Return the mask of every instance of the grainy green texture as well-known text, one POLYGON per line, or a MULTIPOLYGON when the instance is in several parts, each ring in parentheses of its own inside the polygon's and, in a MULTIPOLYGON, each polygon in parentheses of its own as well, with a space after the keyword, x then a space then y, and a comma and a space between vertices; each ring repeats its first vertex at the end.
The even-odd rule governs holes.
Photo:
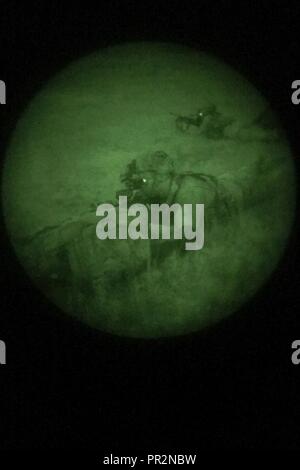
POLYGON ((28 274, 46 295, 66 312, 95 328, 122 335, 144 337, 177 335, 201 329, 233 312, 258 289, 274 268, 285 245, 294 213, 294 171, 289 148, 281 129, 267 104, 254 87, 233 70, 214 58, 190 49, 170 44, 137 43, 108 48, 71 64, 47 84, 32 101, 19 121, 8 150, 3 179, 3 200, 6 222, 13 245, 28 274), (177 175, 186 175, 176 197, 177 202, 205 203, 205 248, 196 252, 185 252, 177 243, 123 240, 101 241, 96 238, 96 206, 103 202, 115 201, 116 192, 126 189, 120 178, 129 163, 136 159, 140 174, 147 176, 147 188, 137 192, 136 199, 169 200, 169 174, 163 165, 153 164, 157 150, 166 153, 177 175), (187 175, 192 172, 208 174, 206 182, 187 175), (196 120, 197 110, 203 110, 204 119, 196 120))

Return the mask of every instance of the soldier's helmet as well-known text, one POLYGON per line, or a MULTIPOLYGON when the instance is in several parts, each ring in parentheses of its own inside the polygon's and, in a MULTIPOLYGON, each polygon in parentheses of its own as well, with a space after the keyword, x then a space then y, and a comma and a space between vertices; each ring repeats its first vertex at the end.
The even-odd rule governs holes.
POLYGON ((160 174, 166 176, 174 173, 174 163, 171 157, 165 152, 161 150, 160 150, 153 152, 148 155, 146 167, 145 169, 156 174, 160 174))
POLYGON ((166 152, 159 150, 148 154, 137 163, 136 160, 131 161, 127 166, 125 173, 121 177, 121 181, 125 184, 126 188, 129 192, 129 197, 133 202, 147 203, 158 202, 166 197, 166 189, 169 185, 168 182, 170 178, 174 173, 174 164, 172 159, 166 152))

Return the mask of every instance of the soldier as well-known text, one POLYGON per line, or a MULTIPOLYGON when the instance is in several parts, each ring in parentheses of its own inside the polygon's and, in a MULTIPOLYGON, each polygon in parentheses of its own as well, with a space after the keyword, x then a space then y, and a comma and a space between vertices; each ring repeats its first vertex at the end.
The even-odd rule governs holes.
POLYGON ((218 139, 224 137, 225 129, 235 121, 231 118, 223 115, 217 109, 215 105, 209 105, 198 110, 195 115, 187 116, 177 116, 175 121, 177 129, 178 129, 182 132, 187 132, 191 126, 199 128, 200 132, 208 138, 218 139))
POLYGON ((168 197, 170 193, 175 174, 173 160, 163 151, 156 151, 147 157, 146 161, 143 161, 140 168, 138 168, 136 160, 132 160, 127 166, 125 173, 120 178, 121 182, 125 183, 125 189, 116 192, 117 201, 120 195, 127 196, 130 204, 137 202, 145 204, 168 202, 168 197))
MULTIPOLYGON (((166 152, 160 150, 152 153, 142 162, 139 168, 135 159, 128 164, 125 172, 121 177, 121 181, 125 183, 126 188, 116 193, 117 199, 121 195, 127 195, 129 204, 136 203, 141 203, 147 205, 165 203, 171 205, 177 202, 178 204, 191 203, 204 203, 210 215, 208 225, 213 223, 215 219, 226 221, 230 213, 230 208, 228 204, 228 196, 214 176, 192 171, 186 172, 176 172, 173 160, 166 152)), ((166 242, 162 240, 149 240, 150 250, 150 261, 149 266, 162 260, 173 251, 178 249, 183 254, 184 250, 182 241, 177 240, 170 242, 166 242)))
POLYGON ((185 132, 192 126, 196 127, 201 128, 203 123, 208 116, 213 116, 216 112, 216 106, 214 105, 210 105, 199 109, 198 110, 194 115, 187 116, 183 116, 181 115, 176 117, 175 124, 176 122, 176 126, 180 131, 185 132))

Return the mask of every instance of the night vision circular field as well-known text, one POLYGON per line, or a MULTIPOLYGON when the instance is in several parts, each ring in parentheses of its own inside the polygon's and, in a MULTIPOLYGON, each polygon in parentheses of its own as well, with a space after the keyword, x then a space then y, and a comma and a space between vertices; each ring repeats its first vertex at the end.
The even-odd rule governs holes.
POLYGON ((258 290, 274 269, 285 247, 294 216, 295 180, 290 148, 276 116, 268 104, 255 88, 235 71, 216 58, 182 46, 162 43, 133 43, 103 49, 69 65, 55 77, 35 96, 18 122, 7 153, 3 178, 3 203, 7 228, 16 253, 28 274, 45 295, 65 312, 94 328, 123 336, 152 337, 179 335, 200 330, 233 313, 258 290), (100 204, 110 203, 115 209, 118 224, 119 197, 126 196, 128 205, 141 204, 148 208, 153 204, 204 204, 204 246, 198 250, 185 250, 185 239, 99 239, 96 235, 97 217, 96 210, 100 204))

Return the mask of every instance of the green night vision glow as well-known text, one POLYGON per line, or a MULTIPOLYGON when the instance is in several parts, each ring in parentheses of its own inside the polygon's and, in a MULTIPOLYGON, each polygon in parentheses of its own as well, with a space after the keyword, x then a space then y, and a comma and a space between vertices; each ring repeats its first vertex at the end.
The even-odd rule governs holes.
MULTIPOLYGON (((32 100, 17 124, 8 149, 3 174, 3 206, 7 229, 17 255, 29 276, 42 292, 63 311, 93 328, 123 336, 148 338, 186 334, 214 324, 234 312, 258 290, 275 268, 287 242, 295 211, 295 173, 289 145, 276 116, 266 101, 250 83, 218 59, 190 48, 164 43, 130 43, 104 49, 72 63, 46 84, 32 100), (106 204, 113 209, 113 233, 119 233, 120 210, 119 202, 124 200, 130 205, 139 205, 149 209, 154 205, 204 207, 204 242, 200 249, 185 250, 185 237, 138 236, 138 224, 136 220, 134 236, 97 236, 96 228, 103 213, 96 210, 106 204)), ((174 228, 176 216, 171 214, 168 228, 174 228)), ((139 231, 148 234, 148 220, 139 231)), ((165 224, 158 220, 159 231, 165 224)))

